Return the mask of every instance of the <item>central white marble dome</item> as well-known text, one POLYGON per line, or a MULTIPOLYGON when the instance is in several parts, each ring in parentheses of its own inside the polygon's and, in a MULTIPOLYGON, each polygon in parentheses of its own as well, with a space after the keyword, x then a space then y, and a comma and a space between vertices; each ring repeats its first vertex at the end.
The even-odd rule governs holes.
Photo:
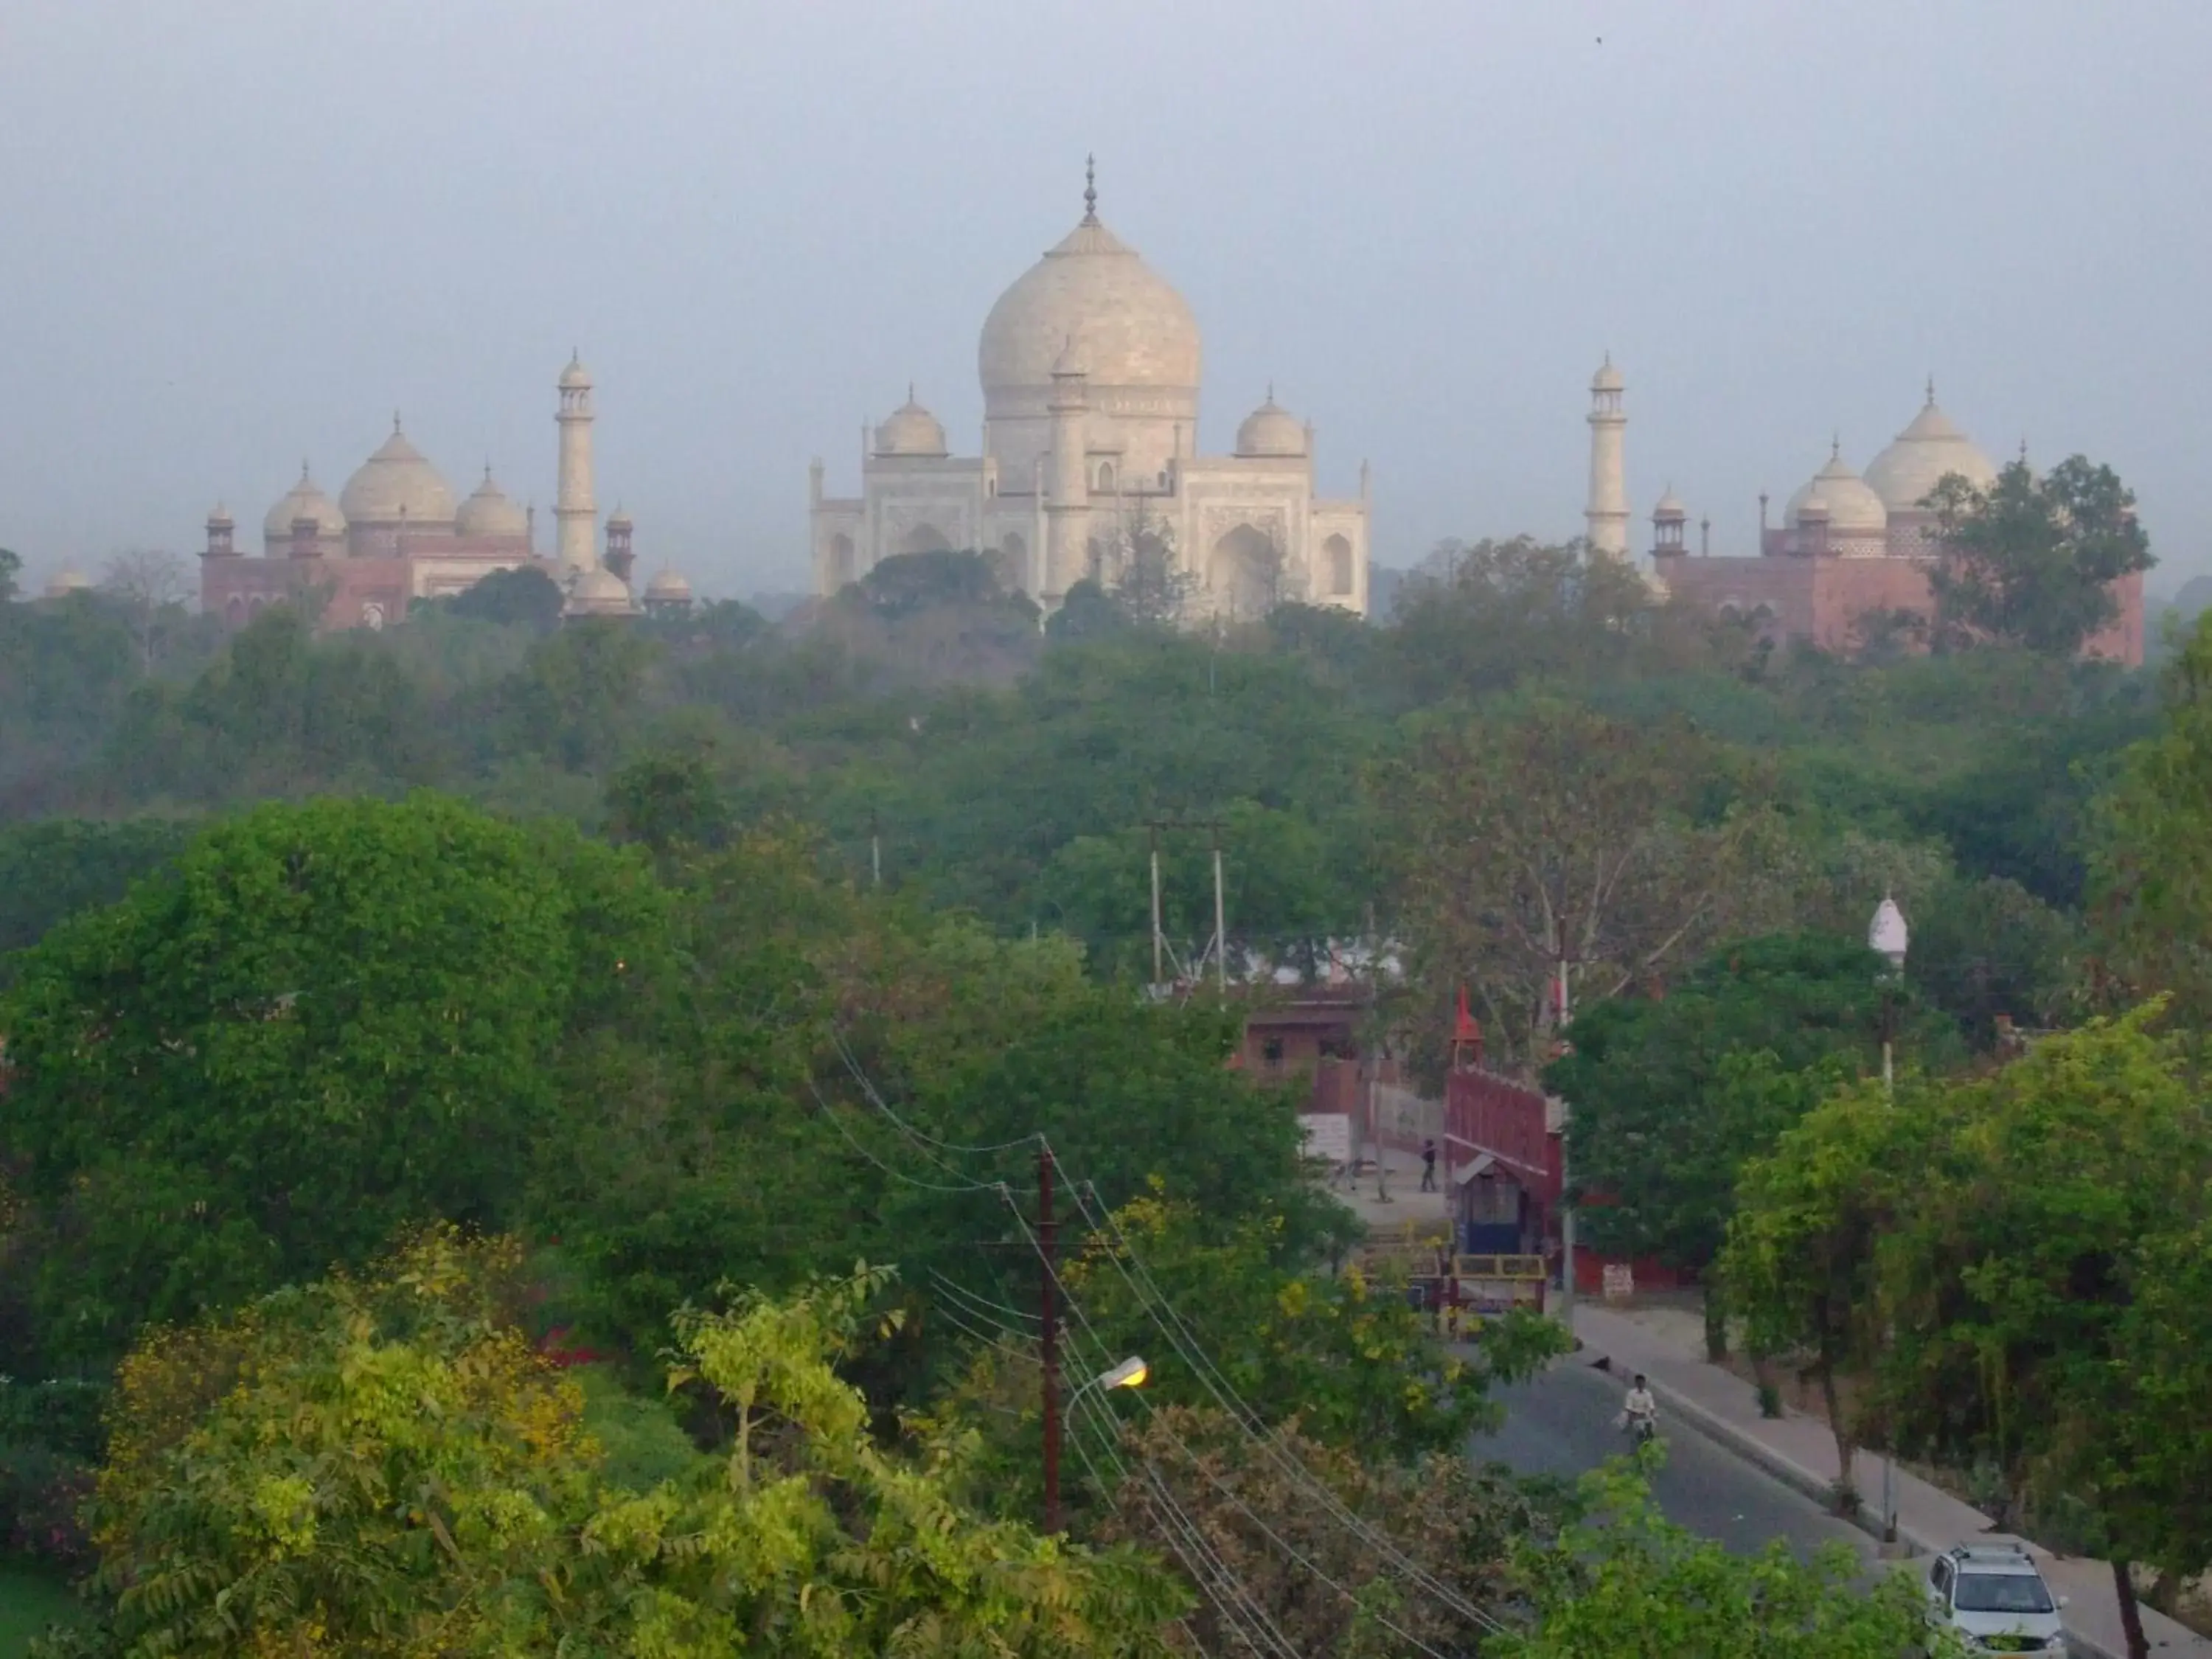
POLYGON ((1200 338, 1195 319, 1182 295, 1091 213, 999 297, 987 318, 979 343, 979 368, 988 412, 994 416, 1026 413, 1051 384, 1053 367, 1071 343, 1085 367, 1093 392, 1150 393, 1148 413, 1170 413, 1194 419, 1200 375, 1200 338))
POLYGON ((456 516, 456 503, 449 486, 431 464, 405 436, 395 416, 392 434, 350 477, 340 493, 339 506, 349 525, 388 525, 404 522, 415 526, 451 526, 456 516))

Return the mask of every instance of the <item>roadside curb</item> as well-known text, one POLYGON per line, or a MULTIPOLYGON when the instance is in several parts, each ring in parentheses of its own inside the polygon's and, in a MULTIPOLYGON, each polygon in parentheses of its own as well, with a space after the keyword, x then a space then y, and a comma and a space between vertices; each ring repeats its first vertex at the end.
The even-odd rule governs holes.
MULTIPOLYGON (((1747 1430, 1721 1417, 1647 1373, 1645 1382, 1655 1397, 1693 1429, 1780 1482, 1833 1510, 1833 1484, 1765 1444, 1747 1430)), ((2069 1650, 2081 1659, 2127 1659, 2125 1656, 2069 1626, 2064 1629, 2069 1650)), ((1918 1558, 1936 1554, 1948 1547, 1899 1524, 1897 1540, 1918 1558)), ((1862 1506, 1850 1516, 1838 1516, 1881 1543, 1881 1521, 1862 1506)), ((1584 1348, 1571 1358, 1620 1382, 1608 1355, 1584 1348)))

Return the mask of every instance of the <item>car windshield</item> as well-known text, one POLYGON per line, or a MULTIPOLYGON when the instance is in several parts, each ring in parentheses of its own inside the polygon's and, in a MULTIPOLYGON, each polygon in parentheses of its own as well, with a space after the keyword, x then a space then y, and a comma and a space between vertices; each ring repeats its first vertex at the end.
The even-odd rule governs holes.
POLYGON ((2028 1574, 1967 1574, 1959 1577, 1954 1599, 1956 1608, 1963 1612, 2037 1613, 2047 1613, 2054 1610, 2047 1589, 2039 1577, 2028 1574))

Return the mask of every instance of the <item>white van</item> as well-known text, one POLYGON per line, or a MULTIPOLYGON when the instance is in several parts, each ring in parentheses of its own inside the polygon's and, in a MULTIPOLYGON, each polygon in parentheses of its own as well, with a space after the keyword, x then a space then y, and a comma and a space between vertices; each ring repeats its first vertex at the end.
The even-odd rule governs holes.
POLYGON ((2015 1540, 1958 1545, 1932 1560, 1926 1577, 1933 1620, 1954 1631, 1971 1649, 1980 1653, 2062 1654, 2067 1650, 2058 1611, 2065 1599, 2054 1597, 2027 1550, 2015 1540))

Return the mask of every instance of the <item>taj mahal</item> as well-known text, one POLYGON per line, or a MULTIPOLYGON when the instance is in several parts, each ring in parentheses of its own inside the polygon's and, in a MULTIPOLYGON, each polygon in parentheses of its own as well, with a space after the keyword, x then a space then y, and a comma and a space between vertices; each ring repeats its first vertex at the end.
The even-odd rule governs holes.
POLYGON ((1195 317, 1182 295, 1099 219, 1092 174, 1087 177, 1082 219, 996 300, 983 324, 977 356, 985 410, 979 455, 951 454, 943 424, 914 398, 863 434, 857 496, 826 495, 823 462, 811 465, 811 543, 816 591, 830 595, 894 555, 972 549, 990 556, 1006 585, 1054 608, 1079 580, 1114 583, 1142 545, 1165 554, 1200 616, 1256 617, 1286 599, 1367 613, 1369 600, 1369 481, 1362 463, 1357 496, 1329 499, 1317 494, 1313 428, 1267 397, 1238 426, 1231 455, 1199 453, 1201 342, 1195 317))

